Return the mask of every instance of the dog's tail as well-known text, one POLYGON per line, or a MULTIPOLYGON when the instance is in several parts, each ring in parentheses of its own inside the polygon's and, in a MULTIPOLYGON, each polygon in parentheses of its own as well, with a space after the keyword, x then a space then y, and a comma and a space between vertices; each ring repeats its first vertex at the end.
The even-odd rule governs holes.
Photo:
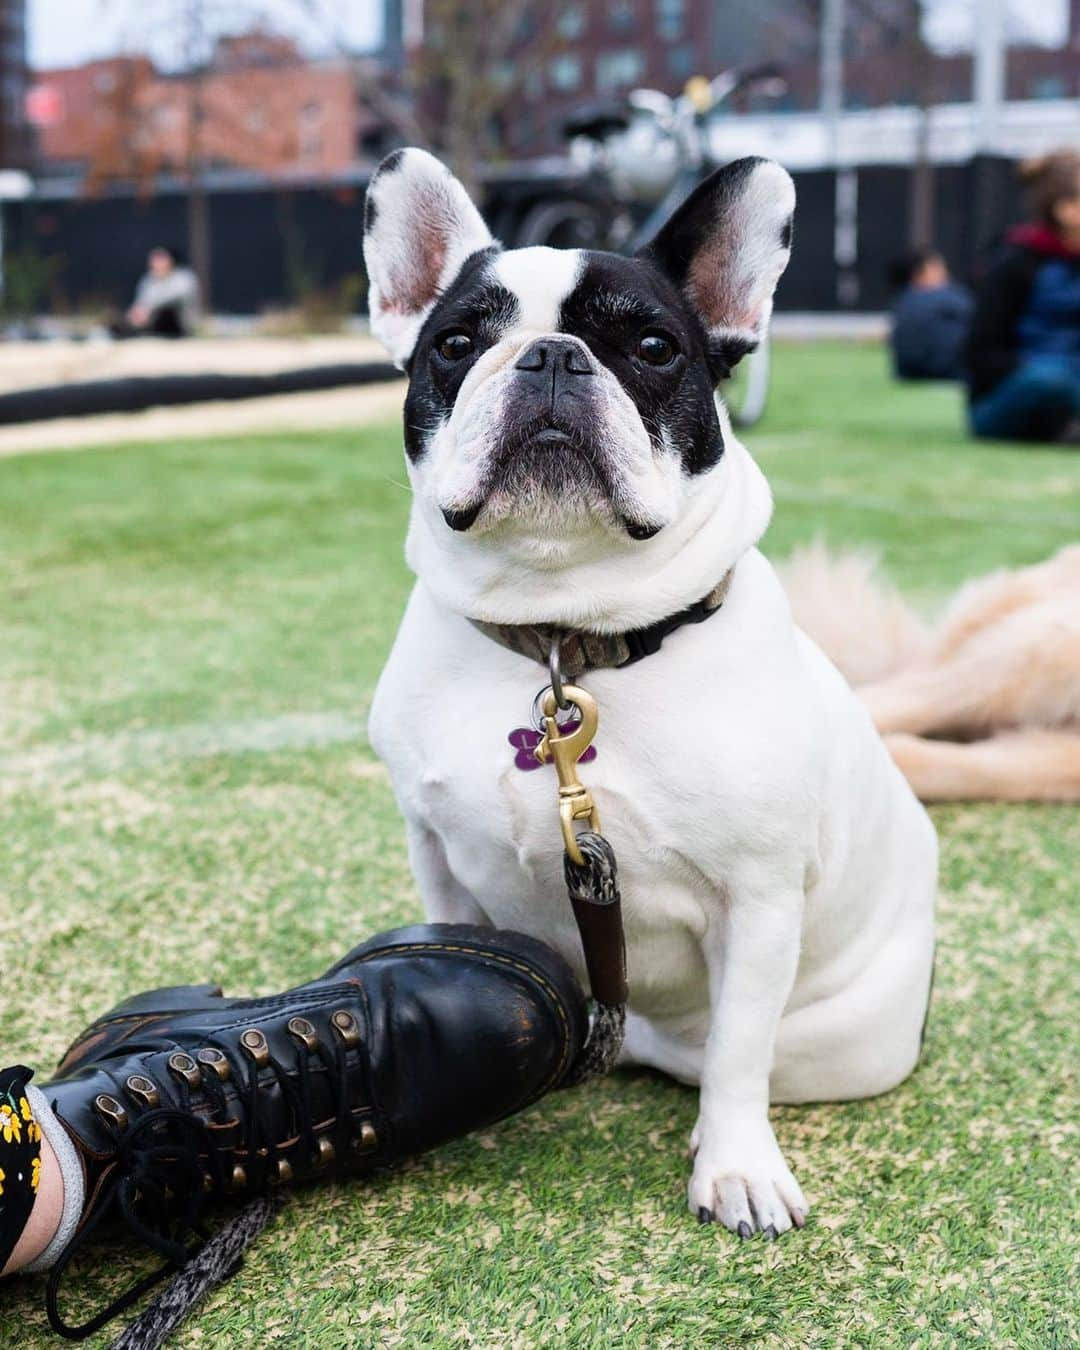
POLYGON ((866 552, 831 554, 820 539, 796 552, 777 568, 791 604, 795 621, 824 651, 852 685, 857 686, 883 678, 921 659, 930 645, 929 628, 894 588, 878 574, 876 557, 866 552))

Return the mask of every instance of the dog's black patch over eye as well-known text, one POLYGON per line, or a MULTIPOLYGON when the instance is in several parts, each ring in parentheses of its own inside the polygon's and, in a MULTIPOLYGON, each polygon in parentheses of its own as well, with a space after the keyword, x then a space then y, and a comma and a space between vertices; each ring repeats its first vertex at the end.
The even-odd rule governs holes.
POLYGON ((645 333, 638 342, 637 351, 638 356, 649 365, 660 367, 671 365, 678 353, 678 348, 673 339, 663 333, 654 331, 645 333))
POLYGON ((435 341, 435 348, 441 358, 445 361, 453 363, 462 360, 471 354, 474 348, 473 340, 469 334, 460 330, 446 332, 435 341))
POLYGON ((558 329, 585 341, 597 361, 613 374, 634 404, 657 455, 673 448, 688 476, 703 473, 715 465, 723 454, 724 445, 714 400, 715 379, 708 364, 706 333, 683 293, 650 261, 588 252, 576 286, 560 305, 558 329))
POLYGON ((422 328, 407 367, 411 379, 405 405, 405 452, 413 463, 421 459, 436 428, 443 424, 453 408, 461 386, 480 354, 496 344, 514 322, 519 309, 517 298, 490 276, 490 265, 498 252, 494 246, 472 255, 436 304, 422 328), (456 339, 443 354, 439 347, 450 338, 456 339), (457 343, 458 335, 466 339, 464 344, 457 343))

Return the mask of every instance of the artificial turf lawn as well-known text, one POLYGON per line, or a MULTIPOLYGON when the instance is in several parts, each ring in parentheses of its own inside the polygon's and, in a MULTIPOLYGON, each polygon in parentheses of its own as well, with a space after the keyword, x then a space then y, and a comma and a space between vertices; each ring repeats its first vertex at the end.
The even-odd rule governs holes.
MULTIPOLYGON (((363 716, 409 585, 400 554, 408 500, 396 427, 0 459, 0 1032, 0 1059, 49 1066, 83 1024, 121 995, 148 986, 214 978, 236 993, 273 991, 319 972, 358 938, 419 915, 391 792, 363 737, 363 716)), ((744 1245, 685 1210, 686 1141, 695 1116, 695 1094, 654 1075, 631 1072, 543 1102, 523 1116, 376 1179, 300 1195, 175 1343, 209 1345, 530 1347, 1076 1345, 1075 1031, 1076 904, 1080 811, 1063 806, 935 808, 943 854, 938 975, 922 1067, 900 1090, 873 1102, 775 1111, 778 1138, 814 1207, 805 1232, 744 1245)), ((927 602, 991 566, 1035 561, 1080 535, 1080 459, 1068 452, 967 444, 955 390, 892 386, 876 347, 828 345, 779 349, 773 407, 748 442, 764 461, 778 501, 766 548, 777 557, 813 536, 880 547, 891 574, 927 602)), ((50 1345, 39 1278, 0 1291, 0 1347, 50 1345)), ((134 1247, 115 1245, 87 1273, 78 1298, 100 1298, 130 1276, 134 1247)))

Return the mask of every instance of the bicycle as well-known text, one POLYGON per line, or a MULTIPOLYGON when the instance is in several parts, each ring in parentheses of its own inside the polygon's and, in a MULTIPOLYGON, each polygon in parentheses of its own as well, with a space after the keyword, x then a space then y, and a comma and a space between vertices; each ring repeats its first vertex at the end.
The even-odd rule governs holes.
MULTIPOLYGON (((523 220, 516 239, 517 246, 541 244, 558 247, 600 248, 632 254, 646 244, 707 173, 720 166, 710 156, 706 131, 709 114, 734 94, 751 88, 775 97, 786 88, 781 72, 772 65, 723 72, 710 81, 698 76, 688 82, 682 94, 674 98, 653 89, 636 89, 622 103, 586 106, 563 124, 572 159, 580 165, 591 189, 600 186, 606 190, 586 196, 566 196, 538 204, 523 220)), ((770 370, 769 343, 767 335, 725 383, 723 400, 734 424, 744 429, 761 419, 767 402, 770 370)))

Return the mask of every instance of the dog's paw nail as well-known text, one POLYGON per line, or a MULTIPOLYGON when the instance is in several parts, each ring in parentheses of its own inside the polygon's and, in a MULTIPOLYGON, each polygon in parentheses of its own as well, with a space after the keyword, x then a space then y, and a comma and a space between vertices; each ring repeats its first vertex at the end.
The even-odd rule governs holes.
POLYGON ((778 1236, 777 1228, 771 1224, 763 1231, 763 1236, 766 1241, 774 1241, 778 1236))
POLYGON ((698 1208, 698 1218, 700 1223, 705 1224, 712 1223, 714 1218, 712 1211, 704 1205, 698 1208))
POLYGON ((744 1240, 752 1238, 752 1230, 749 1224, 744 1220, 738 1224, 737 1232, 739 1237, 744 1240))
POLYGON ((806 1223, 806 1213, 801 1209, 795 1208, 790 1211, 793 1224, 796 1229, 802 1229, 806 1223))

